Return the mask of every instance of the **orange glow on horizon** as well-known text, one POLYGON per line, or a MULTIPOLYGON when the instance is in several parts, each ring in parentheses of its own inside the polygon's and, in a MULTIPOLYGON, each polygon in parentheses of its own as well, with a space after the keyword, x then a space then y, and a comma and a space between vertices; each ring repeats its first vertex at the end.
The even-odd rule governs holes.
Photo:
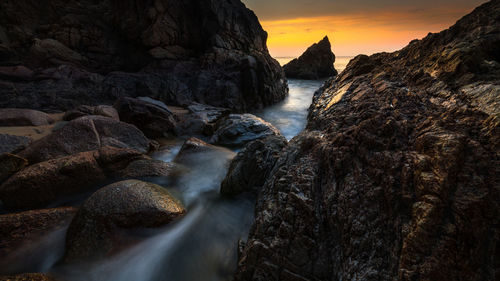
POLYGON ((384 13, 340 15, 279 20, 261 21, 262 26, 269 33, 267 45, 273 57, 297 57, 310 45, 320 40, 327 34, 332 44, 332 49, 337 56, 351 56, 359 54, 365 54, 369 55, 378 52, 398 50, 407 45, 411 40, 424 38, 429 32, 438 32, 447 28, 452 25, 460 18, 471 11, 462 9, 447 9, 436 12, 437 16, 429 16, 425 17, 420 13, 416 12, 394 11, 384 13))

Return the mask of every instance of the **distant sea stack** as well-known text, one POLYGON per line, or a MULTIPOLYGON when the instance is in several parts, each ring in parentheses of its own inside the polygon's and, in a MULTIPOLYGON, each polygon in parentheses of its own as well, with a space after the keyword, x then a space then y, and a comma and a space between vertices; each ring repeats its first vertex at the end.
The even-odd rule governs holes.
POLYGON ((18 107, 52 111, 71 109, 81 104, 91 105, 112 104, 117 98, 125 96, 146 96, 158 99, 168 104, 187 105, 194 101, 240 111, 245 111, 273 104, 283 99, 288 91, 284 74, 278 62, 270 57, 266 44, 267 34, 262 28, 256 16, 239 0, 194 0, 176 1, 168 0, 146 1, 133 0, 117 1, 112 0, 94 1, 89 0, 71 1, 56 0, 50 1, 6 0, 0 2, 0 84, 5 86, 0 86, 0 107, 18 107))
POLYGON ((321 41, 312 45, 298 58, 293 60, 284 66, 283 67, 285 73, 288 78, 302 79, 313 80, 335 76, 338 74, 334 67, 335 57, 332 51, 330 41, 326 35, 321 41))

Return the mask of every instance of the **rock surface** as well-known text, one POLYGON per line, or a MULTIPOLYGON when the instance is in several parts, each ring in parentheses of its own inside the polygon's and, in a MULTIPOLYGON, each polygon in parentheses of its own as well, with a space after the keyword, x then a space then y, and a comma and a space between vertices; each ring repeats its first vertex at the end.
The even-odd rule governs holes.
POLYGON ((243 150, 238 153, 236 157, 232 161, 227 176, 221 184, 221 194, 226 195, 237 195, 244 192, 253 192, 257 194, 261 189, 274 166, 282 150, 287 144, 286 138, 280 135, 276 136, 272 135, 262 139, 256 140, 247 144, 243 150))
POLYGON ((260 25, 256 16, 238 0, 197 0, 177 1, 163 0, 146 2, 135 0, 129 0, 125 2, 84 0, 75 2, 58 0, 47 3, 43 1, 22 0, 18 1, 7 0, 0 3, 0 86, 0 107, 23 107, 48 110, 69 110, 79 105, 111 104, 120 96, 147 96, 161 100, 168 104, 187 105, 193 101, 244 111, 269 105, 282 100, 288 91, 283 72, 277 61, 270 57, 266 44, 267 34, 260 25))
POLYGON ((185 114, 180 117, 176 129, 177 134, 181 136, 209 136, 213 135, 217 121, 230 114, 230 110, 225 108, 215 107, 198 103, 193 103, 187 107, 190 114, 185 114))
POLYGON ((127 229, 138 228, 151 228, 163 226, 182 216, 185 212, 184 207, 163 188, 154 184, 135 180, 128 180, 109 185, 96 192, 84 203, 71 223, 67 235, 67 247, 64 261, 69 263, 74 262, 93 261, 115 253, 126 244, 128 239, 123 237, 127 229))
POLYGON ((329 39, 325 36, 321 41, 312 45, 298 58, 291 61, 285 65, 283 67, 286 77, 298 79, 316 80, 318 79, 336 76, 337 72, 334 67, 335 57, 331 49, 331 45, 329 39))
POLYGON ((124 97, 126 98, 121 98, 115 102, 114 106, 118 112, 121 120, 128 123, 133 124, 139 128, 145 135, 151 138, 158 138, 168 136, 175 135, 176 122, 173 114, 163 103, 163 106, 156 103, 151 102, 139 99, 124 97))
POLYGON ((185 165, 189 167, 192 161, 197 161, 197 159, 193 159, 193 155, 199 153, 211 153, 215 152, 216 153, 219 151, 224 150, 224 148, 218 147, 207 143, 199 139, 192 137, 185 141, 182 146, 178 153, 174 159, 174 162, 185 165))
POLYGON ((29 137, 20 136, 5 134, 0 134, 0 154, 7 153, 15 153, 26 148, 32 141, 29 137))
POLYGON ((255 140, 264 138, 271 135, 281 135, 278 129, 271 124, 258 117, 251 114, 232 114, 227 117, 219 121, 216 126, 216 130, 211 138, 210 142, 218 145, 234 147, 241 147, 250 142, 255 140))
POLYGON ((500 1, 492 1, 483 5, 448 30, 428 36, 397 52, 356 57, 337 80, 331 80, 315 95, 306 131, 292 140, 280 157, 260 194, 256 211, 256 219, 240 261, 236 280, 497 280, 500 272, 499 258, 500 161, 499 99, 500 55, 500 1))
POLYGON ((21 170, 28 165, 28 161, 25 159, 16 155, 7 153, 3 153, 5 154, 0 154, 0 184, 2 183, 12 175, 17 172, 21 170))
POLYGON ((99 116, 84 116, 70 122, 60 129, 45 137, 33 143, 27 148, 19 153, 19 155, 29 160, 30 164, 36 163, 81 152, 96 150, 104 146, 110 146, 120 148, 130 148, 142 153, 148 152, 150 147, 150 142, 139 129, 132 125, 114 120, 110 118, 99 116))
POLYGON ((26 273, 28 274, 23 274, 8 276, 0 276, 0 281, 57 281, 57 280, 50 276, 46 274, 40 273, 26 273))
POLYGON ((95 115, 107 117, 111 118, 115 120, 120 121, 119 114, 114 107, 105 105, 93 106, 81 105, 76 108, 66 112, 63 117, 63 120, 70 121, 76 119, 80 117, 91 115, 95 115))
POLYGON ((0 126, 37 126, 48 125, 54 123, 54 120, 47 114, 43 112, 35 110, 30 109, 10 108, 0 108, 0 126))

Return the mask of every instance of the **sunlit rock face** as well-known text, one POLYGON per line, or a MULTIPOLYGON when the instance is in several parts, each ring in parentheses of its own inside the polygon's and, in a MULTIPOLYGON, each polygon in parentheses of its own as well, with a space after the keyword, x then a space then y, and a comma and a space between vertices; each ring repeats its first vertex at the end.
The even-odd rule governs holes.
POLYGON ((240 261, 236 280, 496 280, 500 270, 498 262, 499 225, 500 173, 499 86, 500 78, 500 1, 492 1, 478 8, 449 29, 414 42, 399 52, 356 57, 340 76, 327 82, 316 94, 310 110, 307 130, 292 140, 282 153, 264 186, 258 199, 255 222, 240 261))
POLYGON ((27 0, 15 1, 8 0, 0 2, 0 83, 11 86, 0 87, 0 107, 22 107, 49 110, 71 109, 79 104, 94 105, 113 102, 120 96, 149 96, 167 103, 183 105, 195 101, 240 111, 258 108, 278 102, 286 96, 288 90, 284 75, 277 61, 271 58, 266 47, 267 34, 260 25, 255 15, 238 0, 190 0, 186 1, 170 0, 142 1, 133 0, 119 1, 110 0, 102 1, 79 0, 75 1, 39 1, 27 0))

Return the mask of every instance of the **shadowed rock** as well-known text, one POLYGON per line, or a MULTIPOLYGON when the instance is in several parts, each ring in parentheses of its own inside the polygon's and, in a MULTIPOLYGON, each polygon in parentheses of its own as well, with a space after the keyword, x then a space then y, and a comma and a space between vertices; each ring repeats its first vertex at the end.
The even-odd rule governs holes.
POLYGON ((0 155, 0 184, 2 183, 12 175, 17 172, 19 171, 28 165, 28 161, 25 159, 16 155, 7 153, 5 153, 0 155))
POLYGON ((48 125, 54 123, 54 120, 47 114, 40 111, 33 110, 29 109, 11 108, 0 108, 0 126, 39 126, 48 125))
POLYGON ((15 153, 26 148, 32 141, 29 137, 19 136, 4 134, 0 134, 0 154, 5 153, 15 153))
POLYGON ((26 273, 28 274, 23 274, 8 276, 0 276, 0 281, 58 281, 49 275, 41 273, 26 273))
POLYGON ((337 72, 334 67, 335 56, 331 50, 331 45, 327 36, 325 36, 321 41, 312 45, 298 58, 291 61, 285 65, 283 67, 285 73, 288 78, 315 80, 329 77, 336 76, 337 72))
POLYGON ((70 121, 76 119, 80 117, 91 115, 95 115, 107 117, 111 118, 115 120, 120 121, 119 115, 117 111, 111 106, 101 105, 97 106, 93 106, 81 105, 74 109, 66 112, 63 117, 63 120, 70 121))

